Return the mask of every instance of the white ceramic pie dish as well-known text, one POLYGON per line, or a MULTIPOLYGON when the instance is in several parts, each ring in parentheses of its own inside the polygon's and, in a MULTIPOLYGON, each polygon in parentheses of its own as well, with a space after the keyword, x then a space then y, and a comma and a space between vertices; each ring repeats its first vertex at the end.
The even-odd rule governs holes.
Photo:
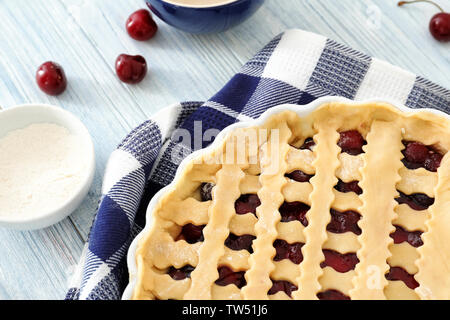
POLYGON ((87 168, 81 184, 65 202, 57 208, 48 212, 39 212, 31 216, 0 216, 0 227, 22 230, 30 230, 44 228, 60 221, 72 213, 81 203, 87 194, 91 186, 93 180, 95 169, 95 157, 94 146, 90 135, 87 129, 81 121, 71 113, 59 107, 42 104, 26 104, 0 110, 0 137, 4 136, 11 131, 24 128, 32 124, 41 123, 52 123, 66 128, 71 133, 80 137, 83 145, 83 154, 79 157, 84 157, 87 163, 87 168))
POLYGON ((129 283, 123 294, 122 299, 127 300, 131 299, 137 280, 136 251, 139 240, 150 230, 153 221, 152 213, 159 200, 167 191, 175 186, 180 178, 183 171, 187 164, 197 157, 204 153, 206 154, 220 145, 228 134, 235 129, 244 127, 257 126, 264 124, 267 119, 276 114, 286 110, 290 110, 295 112, 301 117, 305 117, 322 105, 331 102, 338 102, 357 105, 368 103, 387 103, 406 113, 410 113, 429 112, 450 119, 450 115, 435 109, 413 109, 397 103, 383 99, 374 99, 355 101, 343 97, 328 96, 317 99, 309 104, 300 106, 291 104, 280 105, 269 109, 256 119, 248 121, 239 122, 229 126, 222 130, 211 145, 206 148, 194 152, 184 159, 179 166, 174 179, 172 183, 160 190, 151 200, 147 209, 146 216, 146 223, 145 227, 136 237, 131 244, 127 256, 127 261, 130 278, 129 283))

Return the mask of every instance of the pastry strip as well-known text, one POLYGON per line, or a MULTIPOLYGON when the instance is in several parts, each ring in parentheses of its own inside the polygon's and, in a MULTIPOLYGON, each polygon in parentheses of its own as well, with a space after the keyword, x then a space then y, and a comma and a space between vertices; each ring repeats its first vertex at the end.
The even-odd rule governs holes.
POLYGON ((395 198, 398 194, 395 186, 400 180, 399 170, 402 166, 401 160, 402 156, 401 151, 403 147, 400 128, 391 122, 373 121, 371 130, 367 136, 367 145, 363 148, 365 164, 361 170, 362 178, 360 185, 363 190, 361 197, 363 205, 359 210, 362 217, 358 224, 362 231, 359 237, 361 248, 357 253, 360 262, 355 267, 356 277, 352 279, 354 287, 350 292, 351 300, 366 299, 385 300, 384 287, 388 284, 384 274, 390 269, 387 260, 390 255, 389 246, 393 241, 389 234, 395 230, 391 222, 397 217, 394 211, 396 204, 395 198), (378 152, 383 148, 385 152, 378 152))
POLYGON ((416 263, 419 271, 415 276, 420 285, 415 292, 423 299, 437 299, 450 300, 450 273, 447 271, 450 270, 450 231, 448 227, 450 224, 450 156, 448 152, 443 159, 438 170, 438 183, 434 192, 436 195, 434 204, 428 210, 431 217, 426 223, 427 231, 422 236, 424 245, 417 249, 421 257, 416 263))
POLYGON ((258 193, 258 195, 261 200, 261 204, 256 210, 258 221, 255 226, 256 239, 253 243, 254 252, 249 259, 250 268, 245 275, 248 284, 242 288, 242 292, 244 299, 268 299, 268 292, 272 285, 270 278, 270 274, 275 269, 272 259, 275 255, 275 250, 272 243, 277 239, 277 225, 281 218, 278 210, 284 200, 281 190, 288 180, 284 177, 287 167, 285 160, 289 149, 288 141, 292 133, 285 122, 279 126, 279 140, 275 141, 271 138, 267 143, 266 153, 264 156, 268 158, 262 161, 262 172, 260 176, 260 180, 262 187, 258 193), (273 145, 278 143, 278 149, 273 145))
POLYGON ((321 287, 319 279, 323 272, 320 263, 325 259, 321 248, 327 239, 326 227, 331 220, 330 209, 335 198, 333 186, 338 182, 335 173, 340 164, 338 159, 338 155, 340 150, 337 144, 339 137, 337 131, 337 123, 322 122, 317 128, 318 132, 314 137, 316 144, 314 151, 316 158, 313 164, 315 168, 315 176, 310 180, 313 190, 310 196, 311 207, 306 216, 308 220, 308 225, 304 231, 306 242, 302 248, 303 260, 300 266, 300 276, 296 279, 298 290, 292 293, 294 299, 317 299, 316 294, 320 291, 321 287))
POLYGON ((240 195, 240 190, 239 186, 240 182, 244 177, 244 173, 238 165, 234 164, 224 164, 222 168, 217 174, 217 183, 214 190, 216 195, 209 210, 209 222, 203 230, 204 240, 199 252, 199 262, 195 269, 191 274, 191 286, 183 299, 211 299, 211 288, 218 276, 217 268, 219 260, 225 253, 224 247, 224 243, 229 234, 228 224, 235 213, 234 204, 240 195))

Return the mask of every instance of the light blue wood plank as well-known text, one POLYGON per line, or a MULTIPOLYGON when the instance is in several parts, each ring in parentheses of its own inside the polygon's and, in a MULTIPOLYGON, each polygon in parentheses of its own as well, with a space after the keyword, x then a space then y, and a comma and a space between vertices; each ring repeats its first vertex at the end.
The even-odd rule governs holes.
MULTIPOLYGON (((428 20, 435 12, 433 7, 424 5, 396 8, 396 0, 315 0, 267 0, 264 6, 248 21, 222 34, 201 36, 185 34, 166 25, 156 18, 160 29, 156 37, 148 42, 138 42, 129 38, 124 29, 125 20, 131 12, 145 6, 143 0, 116 1, 100 0, 2 0, 0 6, 0 106, 7 107, 26 102, 41 102, 59 105, 80 117, 92 134, 97 154, 97 171, 93 186, 83 205, 68 219, 55 226, 41 231, 23 232, 0 230, 0 256, 9 258, 0 260, 0 299, 30 299, 63 298, 66 287, 67 271, 74 266, 81 252, 83 242, 87 237, 100 194, 102 177, 109 154, 131 129, 165 106, 177 101, 207 99, 220 89, 238 69, 273 37, 288 28, 299 28, 319 33, 421 75, 446 87, 450 87, 450 44, 441 44, 432 39, 427 30, 428 20), (34 81, 34 73, 39 63, 52 59, 63 65, 69 78, 69 89, 60 97, 49 97, 39 91, 34 81), (138 86, 128 86, 116 80, 113 63, 120 53, 140 54, 145 56, 149 65, 149 76, 138 86)), ((441 0, 443 6, 450 6, 449 1, 441 0)))

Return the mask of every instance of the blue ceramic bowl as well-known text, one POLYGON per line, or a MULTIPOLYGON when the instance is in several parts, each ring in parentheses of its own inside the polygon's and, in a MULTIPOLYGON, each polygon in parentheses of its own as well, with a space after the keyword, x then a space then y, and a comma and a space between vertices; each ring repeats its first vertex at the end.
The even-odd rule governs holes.
POLYGON ((161 0, 146 0, 148 6, 158 17, 170 25, 186 32, 199 34, 208 33, 212 33, 224 31, 242 22, 248 18, 263 4, 264 0, 237 0, 225 4, 214 6, 199 6, 177 5, 161 0))

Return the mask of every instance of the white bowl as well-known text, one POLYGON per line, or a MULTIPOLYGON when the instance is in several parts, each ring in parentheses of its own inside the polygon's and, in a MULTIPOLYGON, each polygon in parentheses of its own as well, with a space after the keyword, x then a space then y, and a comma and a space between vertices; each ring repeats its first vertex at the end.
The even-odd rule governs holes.
POLYGON ((127 262, 130 278, 129 283, 122 296, 122 300, 130 300, 132 296, 137 279, 137 268, 135 256, 139 240, 147 233, 149 232, 152 224, 152 213, 160 198, 167 192, 176 185, 181 177, 186 165, 203 153, 207 154, 211 151, 220 146, 229 133, 235 129, 239 128, 257 126, 263 125, 267 119, 276 114, 286 110, 290 110, 295 112, 301 117, 305 117, 322 105, 331 102, 338 102, 357 105, 368 103, 385 103, 389 104, 403 112, 408 113, 428 112, 447 117, 450 121, 450 115, 435 109, 430 109, 426 108, 420 109, 413 109, 400 104, 396 102, 388 101, 385 99, 373 99, 361 101, 356 101, 341 97, 331 96, 324 96, 306 105, 300 105, 286 104, 273 107, 267 110, 258 118, 253 120, 240 122, 231 125, 222 130, 217 136, 213 143, 208 147, 194 152, 185 158, 181 163, 178 168, 173 182, 159 191, 151 200, 146 212, 146 224, 144 229, 138 234, 129 247, 127 258, 127 262))
POLYGON ((22 230, 40 229, 56 223, 68 216, 79 206, 87 194, 91 186, 95 170, 95 159, 94 146, 90 135, 87 129, 79 119, 69 112, 61 108, 55 106, 40 104, 25 104, 5 109, 0 111, 0 138, 5 136, 10 131, 24 128, 32 124, 41 123, 51 123, 67 128, 71 134, 77 135, 81 140, 85 149, 85 157, 87 157, 88 168, 82 183, 78 189, 63 205, 56 209, 49 212, 39 212, 32 216, 0 216, 0 227, 22 230))

